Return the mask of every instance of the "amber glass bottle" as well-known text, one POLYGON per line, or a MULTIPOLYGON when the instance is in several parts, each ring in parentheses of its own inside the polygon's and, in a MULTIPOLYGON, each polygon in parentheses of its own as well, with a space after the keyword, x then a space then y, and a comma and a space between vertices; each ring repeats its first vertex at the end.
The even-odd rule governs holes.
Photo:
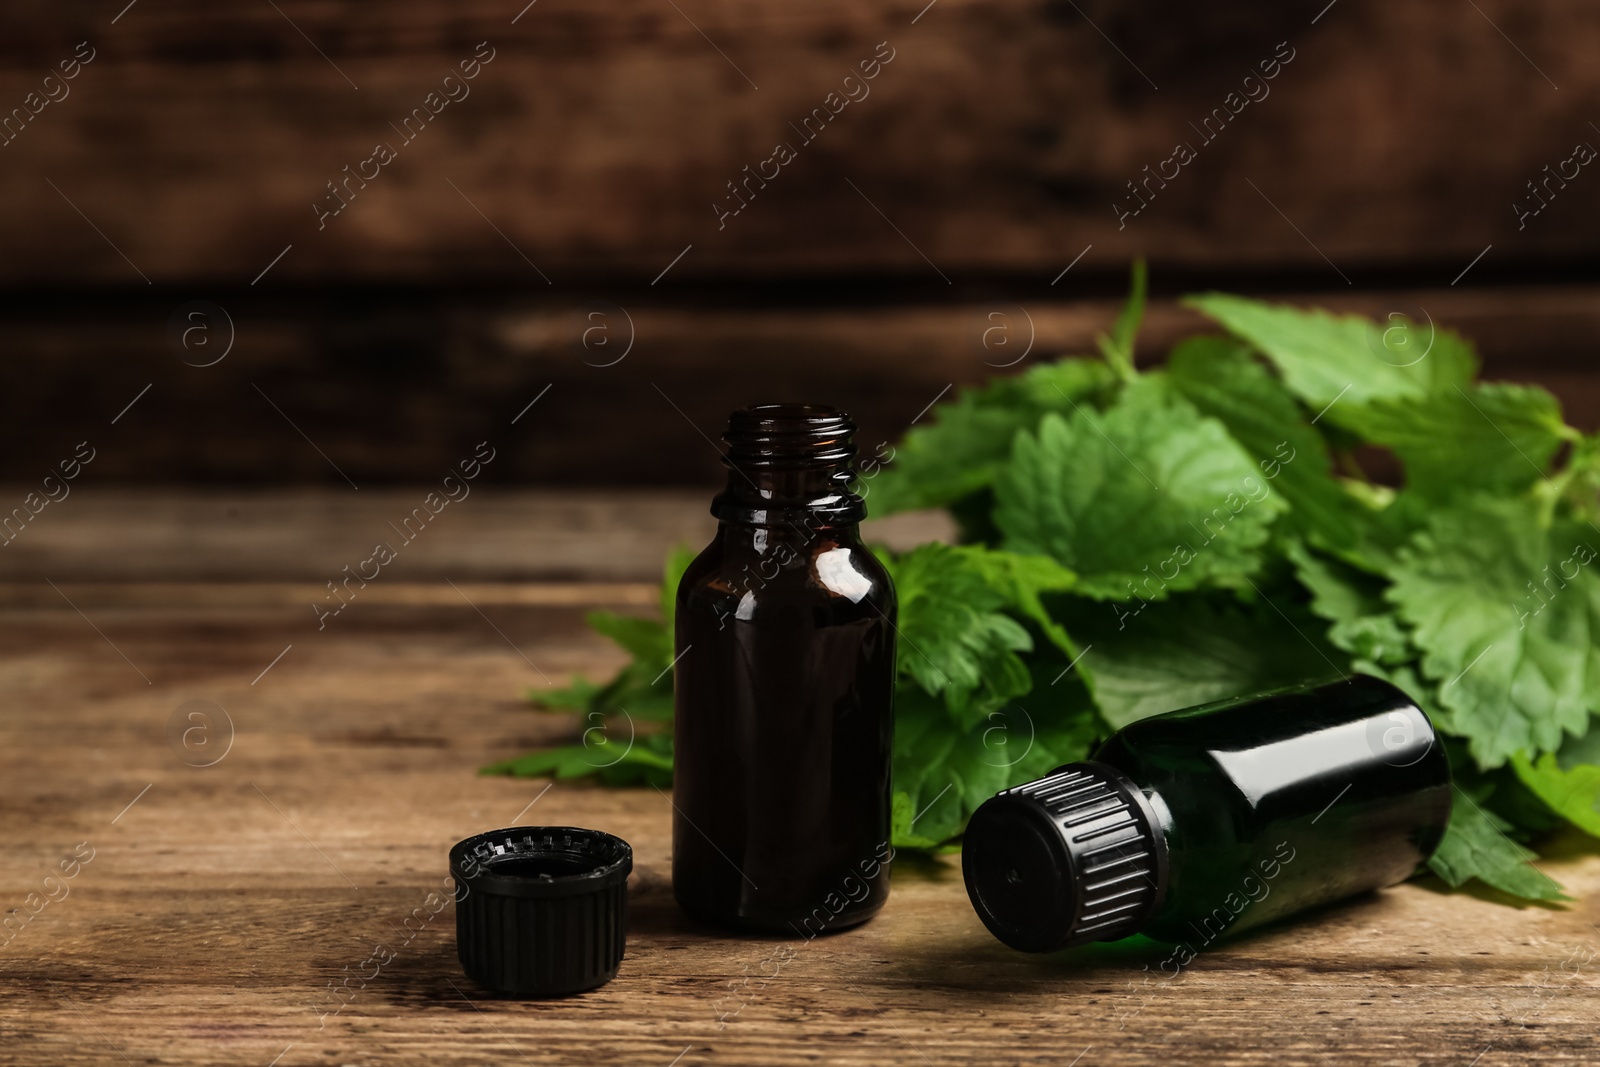
POLYGON ((859 539, 864 501, 851 491, 854 425, 844 413, 827 406, 780 404, 733 412, 726 435, 728 486, 711 504, 720 526, 713 541, 688 568, 676 593, 675 733, 673 887, 680 905, 692 915, 721 925, 810 936, 862 923, 882 907, 889 889, 890 774, 896 604, 889 576, 859 539))

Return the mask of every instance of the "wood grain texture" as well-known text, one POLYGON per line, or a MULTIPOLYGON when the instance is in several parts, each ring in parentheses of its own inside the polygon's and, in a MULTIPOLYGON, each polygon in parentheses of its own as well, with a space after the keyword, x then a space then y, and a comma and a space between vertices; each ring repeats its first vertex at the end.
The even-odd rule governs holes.
MULTIPOLYGON (((543 743, 577 740, 580 723, 527 710, 519 694, 574 671, 605 673, 620 656, 580 625, 581 606, 567 594, 501 599, 480 613, 443 595, 359 601, 321 632, 304 611, 264 599, 243 564, 232 575, 113 595, 75 584, 83 614, 12 584, 0 588, 0 793, 9 831, 0 864, 0 909, 22 907, 61 858, 86 841, 94 856, 0 948, 0 1035, 7 1064, 541 1064, 1072 1064, 1463 1064, 1592 1063, 1600 858, 1576 839, 1559 844, 1545 868, 1580 898, 1571 906, 1514 908, 1419 881, 1216 946, 1174 978, 1159 977, 1164 952, 1134 943, 1035 958, 1007 950, 985 932, 969 907, 953 860, 899 863, 890 906, 866 927, 804 943, 735 938, 697 928, 679 915, 669 895, 670 801, 657 792, 474 776, 485 761, 543 743), (452 913, 403 925, 443 881, 448 845, 467 834, 519 821, 584 824, 623 835, 636 849, 628 955, 616 980, 594 993, 550 1003, 500 1000, 470 986, 454 960, 452 913), (212 767, 187 766, 165 735, 176 710, 190 700, 214 701, 232 720, 232 748, 212 767), (330 1015, 326 986, 358 973, 378 943, 396 955, 330 1015)), ((529 552, 553 531, 528 524, 529 552)), ((616 590, 597 585, 593 602, 615 603, 616 590)), ((660 546, 642 529, 640 556, 660 546)))
POLYGON ((17 284, 252 279, 291 244, 266 283, 494 279, 536 287, 602 275, 649 281, 692 244, 671 280, 863 270, 925 278, 1014 268, 1053 272, 1091 244, 1085 264, 1120 264, 1141 251, 1164 263, 1293 265, 1355 276, 1378 264, 1459 268, 1491 242, 1505 268, 1595 261, 1600 207, 1578 184, 1523 226, 1511 205, 1593 132, 1600 12, 1580 0, 1535 5, 1502 0, 1466 7, 1372 0, 1212 6, 1035 0, 793 4, 551 0, 470 5, 285 0, 277 5, 140 4, 125 12, 31 1, 8 6, 0 36, 0 103, 9 113, 86 39, 96 57, 0 151, 0 239, 8 249, 0 279, 17 284), (408 144, 398 127, 485 40, 496 58, 408 144), (883 42, 895 57, 812 142, 798 129, 883 42), (1197 153, 1135 219, 1119 222, 1117 203, 1182 142, 1197 153), (731 220, 713 207, 783 142, 797 155, 731 220), (1200 130, 1264 60, 1294 56, 1214 137, 1200 130), (349 204, 329 220, 312 207, 384 142, 398 157, 342 194, 349 204))
MULTIPOLYGON (((0 375, 0 481, 38 480, 86 438, 99 451, 83 482, 318 484, 344 489, 440 480, 487 438, 497 453, 478 485, 715 485, 722 477, 717 443, 729 410, 752 403, 802 399, 836 402, 857 417, 866 449, 898 441, 933 402, 956 388, 1025 369, 1064 352, 1093 352, 1095 336, 1110 327, 1120 299, 1084 295, 1041 274, 1035 281, 933 303, 903 292, 831 293, 825 301, 765 289, 760 297, 709 291, 689 300, 636 289, 568 297, 416 292, 217 296, 234 323, 234 349, 214 366, 196 367, 217 349, 169 347, 166 324, 177 307, 206 291, 13 302, 0 310, 0 349, 12 355, 0 375)), ((1561 397, 1574 424, 1600 429, 1600 288, 1588 284, 1454 291, 1444 278, 1437 287, 1356 293, 1288 292, 1273 298, 1375 317, 1402 312, 1456 329, 1478 343, 1486 377, 1542 383, 1561 397)), ((1152 303, 1140 344, 1141 363, 1157 363, 1178 338, 1209 329, 1204 319, 1165 297, 1152 303)), ((658 521, 650 512, 594 518, 585 531, 658 521)), ((212 340, 226 340, 218 319, 212 340)))
MULTIPOLYGON (((316 489, 248 490, 132 489, 94 486, 85 474, 74 494, 40 512, 19 537, 0 545, 0 580, 9 599, 37 607, 46 579, 105 603, 147 604, 169 594, 211 598, 206 581, 224 581, 225 596, 257 608, 323 595, 325 581, 343 577, 343 567, 365 558, 382 538, 401 547, 396 558, 362 594, 362 600, 420 606, 436 603, 452 582, 476 601, 480 596, 503 604, 569 604, 604 597, 626 603, 658 604, 654 592, 639 600, 644 583, 659 583, 664 557, 673 546, 704 547, 716 529, 707 507, 714 489, 660 491, 481 490, 444 510, 406 545, 388 524, 407 516, 427 488, 361 491, 316 489)), ((952 540, 955 526, 946 514, 929 511, 868 520, 862 528, 869 541, 903 549, 931 539, 952 540)), ((33 486, 0 484, 0 500, 21 500, 33 486)))

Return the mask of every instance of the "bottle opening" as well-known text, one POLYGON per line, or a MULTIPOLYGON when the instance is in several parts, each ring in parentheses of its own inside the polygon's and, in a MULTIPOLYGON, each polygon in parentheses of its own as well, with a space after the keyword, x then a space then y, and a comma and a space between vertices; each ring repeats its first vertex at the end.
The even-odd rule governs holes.
POLYGON ((793 403, 776 403, 751 406, 733 412, 723 439, 728 445, 727 462, 733 466, 756 467, 839 465, 848 464, 856 452, 852 439, 856 426, 846 413, 829 405, 793 403))

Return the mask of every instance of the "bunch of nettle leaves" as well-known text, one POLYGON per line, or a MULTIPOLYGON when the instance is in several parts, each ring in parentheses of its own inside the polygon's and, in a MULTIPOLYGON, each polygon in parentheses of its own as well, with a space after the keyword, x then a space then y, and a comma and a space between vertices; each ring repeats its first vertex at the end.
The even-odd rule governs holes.
MULTIPOLYGON (((1600 836, 1600 732, 1590 728, 1600 704, 1600 581, 1593 566, 1600 537, 1600 442, 1564 424, 1556 400, 1540 388, 1475 381, 1475 353, 1457 334, 1397 319, 1387 325, 1212 293, 1186 301, 1227 331, 1183 340, 1160 369, 1136 371, 1131 354, 1145 299, 1141 264, 1130 297, 1096 358, 1063 358, 964 392, 911 433, 865 487, 874 514, 940 506, 958 520, 962 545, 931 543, 885 559, 898 586, 900 631, 893 774, 895 847, 933 850, 953 846, 973 809, 996 791, 1086 756, 1100 737, 1143 716, 1346 671, 1388 678, 1419 701, 1445 736, 1456 787, 1454 815, 1431 869, 1454 887, 1475 878, 1516 897, 1561 900, 1560 887, 1532 866, 1528 844, 1567 822, 1600 836), (1361 446, 1386 448, 1404 467, 1402 489, 1373 484, 1352 457, 1361 446)), ((673 591, 692 554, 679 549, 668 562, 662 605, 665 623, 597 612, 588 621, 634 657, 613 681, 533 695, 543 706, 586 714, 586 743, 495 764, 489 773, 599 777, 610 784, 671 781, 671 731, 635 732, 634 721, 670 721, 673 591)))

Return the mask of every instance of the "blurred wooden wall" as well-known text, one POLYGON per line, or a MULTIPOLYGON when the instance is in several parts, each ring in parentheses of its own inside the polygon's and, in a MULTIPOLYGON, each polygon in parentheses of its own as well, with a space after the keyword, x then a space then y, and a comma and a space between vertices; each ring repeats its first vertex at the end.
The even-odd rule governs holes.
POLYGON ((1167 299, 1189 289, 1234 288, 1382 315, 1423 312, 1479 339, 1489 374, 1549 384, 1582 426, 1600 425, 1600 167, 1574 161, 1580 143, 1600 147, 1600 8, 1580 0, 1190 4, 1061 0, 757 3, 734 0, 512 0, 483 4, 145 0, 63 4, 16 0, 0 23, 0 345, 0 478, 30 478, 85 438, 107 441, 94 469, 122 481, 369 482, 430 481, 484 438, 505 442, 498 480, 562 482, 701 482, 716 469, 713 438, 728 407, 773 398, 829 399, 852 407, 873 439, 893 439, 944 390, 1062 350, 1085 349, 1109 319, 1132 257, 1149 258, 1158 295, 1142 353, 1150 360, 1198 322, 1167 299))

